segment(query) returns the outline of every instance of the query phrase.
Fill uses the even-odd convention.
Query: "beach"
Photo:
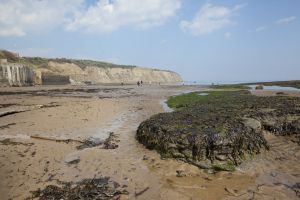
[[[194,91],[204,91],[208,88],[197,86],[171,86],[145,85],[141,87],[131,85],[127,86],[47,86],[16,88],[12,87],[6,87],[0,88],[1,99],[0,116],[0,178],[0,196],[4,199],[23,199],[31,197],[31,192],[49,185],[58,185],[62,182],[77,182],[89,178],[108,177],[129,193],[121,195],[120,199],[248,199],[262,192],[268,196],[257,196],[261,199],[276,196],[280,199],[291,198],[297,198],[293,189],[287,189],[288,182],[299,182],[299,146],[280,137],[268,136],[268,140],[273,142],[276,150],[265,152],[254,161],[245,163],[234,172],[220,172],[216,174],[209,174],[192,165],[172,159],[162,159],[158,153],[147,149],[135,139],[137,129],[140,123],[155,114],[168,111],[163,103],[169,96]],[[85,141],[103,141],[109,138],[110,134],[113,134],[112,146],[98,145],[89,147],[77,148]],[[278,159],[280,153],[285,158]]]

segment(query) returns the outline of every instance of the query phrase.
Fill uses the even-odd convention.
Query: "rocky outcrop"
[[[170,113],[163,113],[156,115],[145,121],[138,128],[136,137],[138,141],[146,146],[147,148],[157,150],[164,158],[174,158],[192,164],[201,168],[232,170],[234,165],[238,165],[247,158],[251,158],[265,149],[269,148],[268,142],[264,137],[264,132],[267,131],[280,136],[287,136],[293,141],[300,144],[300,98],[294,97],[261,97],[250,95],[249,91],[237,91],[235,92],[213,92],[206,96],[202,96],[200,100],[188,104],[177,111]]]
[[[3,81],[7,81],[10,86],[26,86],[33,85],[34,83],[34,73],[32,69],[27,66],[20,64],[14,64],[10,63],[10,64],[1,65],[0,68],[1,68],[2,76],[0,77],[2,80]]]
[[[257,90],[263,90],[264,86],[263,88],[263,85],[258,85],[254,88]]]

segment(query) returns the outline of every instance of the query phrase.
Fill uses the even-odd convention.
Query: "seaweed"
[[[32,191],[32,196],[27,198],[26,200],[31,200],[35,199],[44,200],[55,199],[74,200],[78,200],[82,199],[89,200],[114,200],[119,199],[121,195],[128,195],[128,192],[119,188],[120,185],[116,182],[110,181],[108,177],[102,177],[104,178],[85,179],[77,183],[67,182],[61,182],[61,186],[55,185],[48,185],[43,189],[39,189],[35,191]]]

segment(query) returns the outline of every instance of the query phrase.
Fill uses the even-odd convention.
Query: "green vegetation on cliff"
[[[83,69],[88,66],[91,66],[103,68],[133,68],[137,66],[127,65],[120,65],[106,62],[89,60],[72,59],[64,58],[51,58],[31,57],[19,57],[18,54],[5,50],[0,50],[0,59],[7,59],[8,62],[12,62],[17,63],[26,64],[32,67],[37,67],[46,68],[49,62],[51,61],[59,63],[72,63],[77,65]]]
[[[127,65],[118,65],[116,64],[99,61],[87,60],[74,59],[60,58],[51,58],[31,57],[22,57],[22,61],[26,62],[35,66],[42,67],[47,67],[49,61],[60,63],[72,63],[79,66],[79,67],[83,69],[88,66],[92,66],[102,68],[133,68],[137,66]]]

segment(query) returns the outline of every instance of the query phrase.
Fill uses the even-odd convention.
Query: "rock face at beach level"
[[[259,97],[251,95],[248,91],[241,91],[237,92],[225,92],[221,95],[217,95],[212,98],[208,97],[202,97],[207,99],[181,109],[172,113],[164,113],[156,115],[145,121],[138,128],[136,137],[139,142],[143,144],[148,148],[158,151],[162,157],[173,158],[187,162],[202,168],[221,170],[233,170],[235,165],[239,165],[242,161],[260,153],[263,150],[269,148],[268,144],[264,137],[263,132],[268,131],[280,136],[290,135],[295,142],[300,142],[300,98],[284,97]]]

